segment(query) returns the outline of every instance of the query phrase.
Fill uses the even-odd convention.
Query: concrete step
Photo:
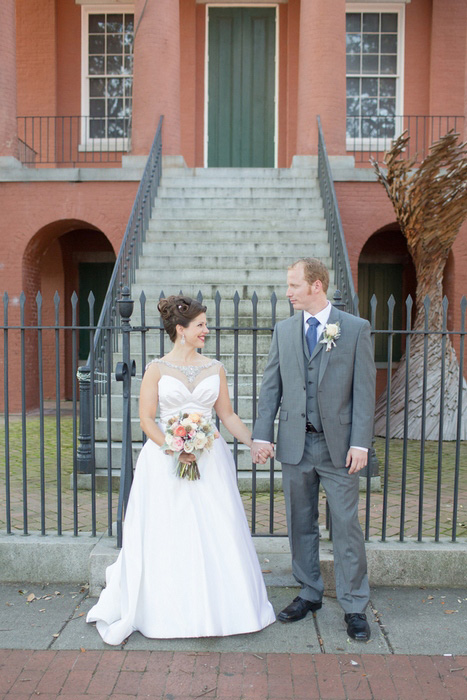
[[[317,162],[310,165],[288,168],[250,168],[246,167],[230,168],[217,167],[205,168],[196,167],[192,168],[164,167],[163,173],[163,177],[185,178],[187,179],[191,178],[202,181],[211,179],[222,180],[240,179],[241,180],[248,178],[253,179],[259,179],[263,178],[265,181],[284,180],[296,178],[317,178],[318,173]]]
[[[225,333],[219,333],[220,345],[220,350],[222,354],[228,353],[229,354],[233,353],[236,346],[241,354],[253,353],[254,338],[253,333],[247,329],[238,331],[236,338],[234,333],[227,334]],[[260,354],[268,353],[270,348],[272,333],[271,331],[258,331],[256,335],[256,352]],[[132,334],[130,342],[130,353],[132,357],[137,354],[141,354],[142,344],[141,334]],[[216,332],[212,332],[207,335],[203,354],[208,354],[215,353],[216,347]],[[158,330],[146,332],[146,348],[154,348],[158,346],[160,337]]]
[[[161,286],[161,282],[136,283],[132,285],[132,294],[134,299],[138,298],[144,288],[146,298],[159,299],[162,290],[165,296],[182,293],[195,299],[200,291],[204,299],[214,299],[218,290],[223,298],[232,300],[237,292],[241,300],[250,300],[255,291],[259,299],[270,299],[274,292],[278,298],[284,298],[286,289],[285,275],[282,271],[282,280],[275,283],[259,283],[252,279],[249,284],[237,279],[237,283],[209,282],[185,282],[179,281],[174,271],[172,282]]]
[[[240,284],[262,285],[267,284],[276,287],[282,286],[284,295],[286,286],[286,265],[295,262],[292,258],[275,268],[249,268],[237,269],[230,266],[220,267],[205,265],[201,262],[200,267],[192,266],[190,257],[190,266],[180,269],[174,266],[184,261],[174,260],[172,265],[165,266],[161,264],[151,269],[141,268],[136,273],[136,285],[144,288],[154,284],[156,279],[160,288],[164,288],[167,282],[172,284],[175,279],[182,289],[186,284],[202,286],[207,283],[211,285],[223,286],[227,284]],[[331,258],[324,258],[322,262],[328,263]]]
[[[96,469],[106,470],[108,466],[107,462],[108,458],[108,445],[104,442],[95,444]],[[250,450],[242,444],[238,444],[238,468],[248,472],[252,472]],[[121,468],[122,457],[122,443],[112,443],[111,453],[112,465],[112,470]],[[132,451],[133,465],[135,466],[143,443],[141,442],[133,442],[132,447]],[[269,473],[270,468],[269,461],[263,465],[257,465],[257,472],[265,472]],[[275,471],[280,471],[281,467],[279,463],[275,461]]]
[[[107,444],[108,438],[108,423],[107,418],[100,418],[96,419],[95,428],[95,438],[97,442]],[[123,436],[122,419],[113,417],[110,421],[111,438],[113,443],[121,443]],[[142,433],[139,422],[139,417],[136,415],[132,415],[132,440],[138,443],[142,441]],[[220,431],[223,437],[229,444],[233,443],[233,438],[228,432],[222,424],[220,424]],[[252,418],[242,418],[243,421],[251,431],[252,427]],[[122,396],[114,396],[112,402],[122,401]]]
[[[235,177],[227,178],[206,177],[202,179],[195,177],[179,177],[167,175],[164,170],[158,190],[158,194],[170,189],[178,189],[193,190],[209,188],[214,188],[226,192],[235,191],[264,189],[270,191],[302,189],[310,190],[319,192],[319,182],[317,178],[304,177],[272,178],[259,178],[249,177],[241,178]]]
[[[225,232],[231,237],[242,240],[246,237],[255,239],[262,240],[264,235],[270,235],[272,240],[279,241],[285,238],[291,242],[301,242],[301,236],[309,236],[319,231],[326,232],[326,224],[322,215],[310,215],[305,218],[285,217],[275,212],[270,212],[269,218],[260,218],[255,215],[241,219],[237,219],[223,214],[219,219],[211,215],[191,220],[178,210],[172,217],[160,216],[152,218],[149,222],[147,236],[151,236],[151,232],[177,233],[181,234],[183,240],[187,240],[187,231],[190,230],[190,237],[196,231],[200,231],[199,235],[211,235],[211,232],[221,233]]]
[[[292,201],[297,198],[307,200],[315,198],[320,199],[320,193],[317,185],[297,187],[289,184],[271,187],[266,182],[253,186],[245,186],[240,183],[230,186],[206,185],[204,182],[202,186],[181,186],[175,183],[168,186],[159,186],[157,193],[157,199],[161,201],[177,198],[198,198],[202,199],[209,198],[225,200],[232,199],[245,199],[253,202],[257,199],[288,199]]]
[[[239,353],[237,358],[238,364],[238,371],[242,374],[246,374],[252,371],[252,358],[250,353],[243,354]],[[220,360],[224,366],[227,374],[233,374],[235,365],[235,359],[233,354],[223,353],[221,351]],[[258,375],[263,374],[267,361],[267,354],[257,354],[256,365]],[[159,357],[160,351],[158,345],[157,349],[148,346],[146,356],[146,364],[157,357]],[[142,357],[140,353],[131,351],[131,357],[136,363],[136,368],[137,374],[141,374],[142,366]],[[212,348],[207,348],[203,354],[207,357],[215,357],[215,345],[214,342]],[[122,356],[121,352],[113,352],[113,362],[115,367],[116,363],[122,360]],[[165,352],[169,352],[172,346],[168,338],[166,338],[165,347]]]
[[[268,270],[279,269],[284,273],[289,262],[297,259],[288,247],[283,245],[283,256],[274,254],[262,255],[269,247],[264,243],[260,250],[254,250],[254,246],[250,244],[250,251],[245,251],[245,246],[241,246],[241,254],[239,254],[239,246],[226,244],[222,246],[223,255],[213,255],[213,246],[204,245],[204,251],[200,251],[196,244],[196,254],[190,257],[190,267],[210,269],[231,269],[238,268],[242,270],[256,270],[261,269]],[[186,249],[181,242],[178,247],[165,243],[160,243],[158,255],[144,253],[140,261],[140,265],[137,275],[142,271],[146,270],[171,269],[180,258],[185,259]],[[310,244],[308,252],[312,256],[331,261],[329,254],[329,246],[322,244]],[[274,246],[274,253],[279,253]],[[298,252],[301,246],[296,246]],[[225,250],[227,246],[230,250]]]
[[[266,240],[251,241],[231,241],[230,236],[223,235],[218,247],[221,253],[217,256],[211,235],[209,241],[197,236],[194,244],[196,248],[194,256],[190,256],[190,261],[202,259],[208,264],[207,260],[212,258],[217,266],[234,258],[237,262],[251,268],[255,265],[269,265],[284,264],[284,259],[291,259],[295,260],[302,256],[305,248],[307,256],[329,257],[329,245],[327,240],[322,240],[324,236],[313,234],[303,234],[303,240],[296,242],[288,242],[284,241],[272,243]],[[157,236],[158,241],[146,241],[143,246],[143,252],[140,258],[140,269],[150,267],[157,264],[162,257],[171,256],[177,257],[186,256],[186,240],[173,240],[169,233],[161,237]]]
[[[233,221],[246,219],[251,222],[253,212],[255,220],[264,220],[287,221],[292,217],[298,220],[308,219],[313,215],[322,215],[322,203],[313,203],[299,208],[298,205],[272,207],[270,203],[263,200],[255,206],[246,207],[238,200],[230,205],[220,206],[218,203],[215,207],[210,203],[203,204],[199,199],[191,200],[181,199],[179,203],[174,202],[169,206],[154,206],[152,218],[160,221],[165,219],[174,220],[189,220],[194,219],[211,220],[227,218]]]

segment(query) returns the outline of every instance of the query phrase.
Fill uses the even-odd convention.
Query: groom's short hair
[[[310,285],[319,280],[322,282],[323,290],[326,294],[329,286],[329,273],[325,265],[317,258],[308,257],[299,259],[287,268],[291,269],[301,264],[304,270],[304,278]]]

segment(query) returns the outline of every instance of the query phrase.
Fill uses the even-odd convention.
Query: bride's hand
[[[195,461],[196,460],[196,456],[195,455],[191,453],[187,453],[183,451],[182,450],[179,457],[179,461],[185,463],[190,463]]]

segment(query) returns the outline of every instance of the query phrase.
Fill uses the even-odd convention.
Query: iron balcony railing
[[[99,437],[106,452],[105,464],[93,478],[81,472],[83,454],[77,444],[78,422],[78,347],[80,330],[95,336],[96,326],[78,326],[75,294],[71,300],[72,324],[63,325],[64,304],[57,294],[52,300],[36,296],[37,321],[25,323],[25,295],[18,301],[3,294],[3,322],[0,326],[3,370],[0,380],[0,402],[4,403],[0,432],[0,531],[7,533],[65,533],[106,532],[112,536],[118,510],[117,486],[122,450],[132,449],[124,430],[118,435],[123,419],[131,424],[130,402],[137,403],[138,386],[128,393],[117,384],[108,396],[106,414],[98,421]],[[444,413],[443,396],[439,402],[439,437],[433,440],[395,439],[376,437],[376,449],[382,467],[379,485],[368,484],[360,500],[360,520],[367,539],[456,541],[467,537],[467,482],[461,478],[467,443],[462,439],[465,333],[467,300],[461,299],[458,327],[447,329],[448,305],[444,303],[442,328],[428,328],[428,303],[424,330],[411,329],[409,313],[406,327],[394,327],[394,301],[388,301],[388,324],[383,328],[375,327],[375,298],[371,304],[372,337],[385,339],[388,361],[382,371],[387,373],[386,392],[389,415],[393,400],[390,378],[395,365],[393,354],[395,337],[400,336],[407,352],[417,335],[424,337],[423,367],[428,366],[429,342],[437,335],[445,345],[449,337],[456,350],[460,368],[456,377],[459,387],[457,411],[459,417],[456,438],[447,442],[441,438]],[[256,294],[250,299],[249,324],[239,314],[239,296],[222,300],[219,294],[214,301],[207,300],[211,333],[205,353],[222,361],[226,367],[234,406],[245,422],[254,422],[258,390],[270,338],[278,316],[276,295],[271,298],[270,315],[258,322]],[[244,480],[242,497],[253,535],[286,536],[284,502],[277,462],[272,461],[263,469],[253,467],[247,488]],[[164,355],[169,343],[160,323],[131,327],[131,299],[121,314],[127,340],[127,380],[132,375],[132,358],[137,357],[137,374],[140,379],[147,360]],[[109,383],[113,371],[111,350],[113,337],[122,330],[119,324],[102,328],[108,339],[106,361]],[[246,339],[251,348],[250,367],[240,366],[239,343]],[[141,433],[136,419],[133,426],[134,455],[141,444]],[[433,408],[425,400],[419,409],[423,426]],[[31,413],[25,399],[34,390],[37,409]],[[413,361],[410,351],[402,361],[405,372],[410,373]],[[238,468],[242,459],[241,447],[231,443]],[[251,392],[244,394],[245,372],[251,375]],[[62,401],[67,380],[72,387],[68,402]],[[27,362],[30,347],[34,347],[34,367]],[[442,384],[446,370],[441,362],[438,373]],[[406,395],[403,412],[407,415],[410,397]],[[144,296],[140,299],[142,319],[146,302]],[[324,508],[319,522],[326,523]]]
[[[391,148],[393,141],[406,130],[410,138],[404,155],[408,158],[416,157],[416,162],[420,162],[428,155],[430,146],[451,130],[462,135],[465,127],[465,116],[403,115],[369,116],[349,116],[346,121],[346,139],[347,153],[353,155],[357,164],[370,166],[370,158],[382,163],[385,152]]]
[[[318,115],[318,176],[320,190],[324,211],[334,273],[334,285],[342,293],[342,300],[347,310],[358,315],[358,310],[354,305],[355,291],[345,239],[336,196],[331,169],[326,148],[320,117]]]
[[[86,166],[121,163],[122,153],[130,150],[131,128],[131,116],[111,117],[67,116],[18,116],[17,122],[19,158],[23,164],[32,167],[45,167],[58,166],[65,167]]]

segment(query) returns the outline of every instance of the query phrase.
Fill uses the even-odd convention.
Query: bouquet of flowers
[[[195,413],[181,413],[177,416],[171,417],[168,422],[165,435],[165,441],[161,448],[165,451],[171,451],[178,454],[176,472],[178,477],[193,480],[201,479],[196,459],[205,450],[210,450],[219,434],[215,426],[199,414]],[[179,457],[182,452],[195,455],[195,461],[185,462]]]

